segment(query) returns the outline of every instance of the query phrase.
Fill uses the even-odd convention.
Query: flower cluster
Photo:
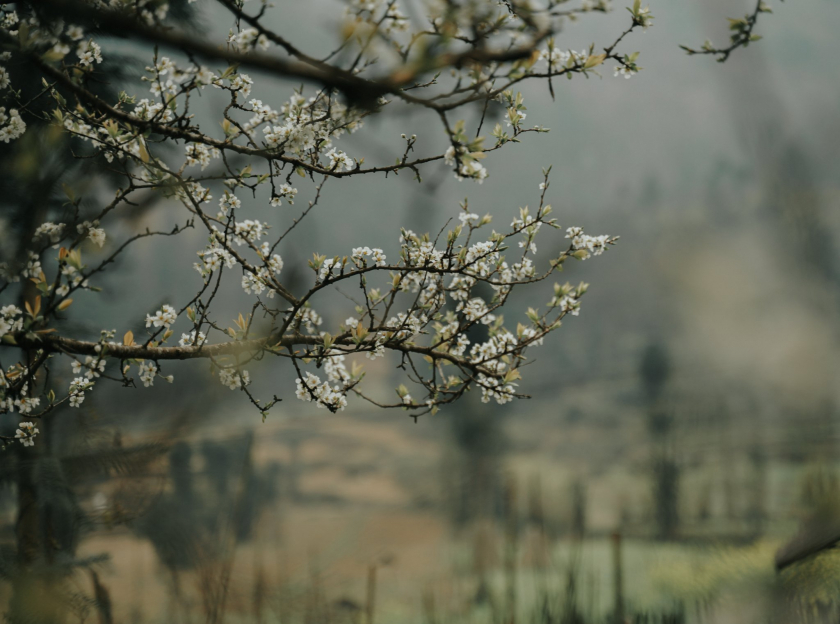
[[[76,50],[76,53],[79,59],[79,63],[83,68],[95,64],[101,64],[103,60],[100,46],[92,40],[80,42]]]
[[[232,368],[223,368],[219,370],[219,379],[222,384],[233,390],[239,389],[249,385],[250,383],[250,376],[248,370],[239,370]]]
[[[583,66],[586,62],[590,55],[590,51],[585,49],[580,51],[566,50],[551,45],[540,53],[540,59],[546,62],[551,66],[555,68],[562,67],[571,67],[577,65]]]
[[[489,312],[489,309],[485,301],[481,297],[476,297],[466,302],[459,303],[456,309],[463,314],[468,321],[479,321],[484,324],[490,324],[495,320],[495,316]]]
[[[267,50],[270,46],[271,42],[265,34],[261,34],[256,28],[248,28],[237,33],[231,32],[228,38],[228,43],[235,49],[244,52],[258,47],[262,50]]]
[[[470,238],[490,221],[489,217],[480,218],[463,207],[462,224],[446,235],[447,245],[440,247],[426,235],[420,236],[409,230],[401,230],[399,265],[388,265],[383,255],[380,262],[369,262],[381,251],[367,247],[353,247],[350,260],[318,256],[309,264],[317,273],[317,284],[329,278],[339,281],[380,268],[390,272],[392,297],[397,293],[411,293],[413,302],[410,308],[384,317],[377,317],[377,309],[383,301],[393,301],[375,288],[365,290],[366,304],[356,307],[357,316],[347,317],[341,327],[345,339],[357,347],[337,352],[332,347],[335,339],[328,334],[322,334],[326,351],[317,358],[335,359],[342,364],[325,364],[330,381],[346,384],[348,379],[344,362],[348,352],[361,351],[371,360],[400,345],[407,345],[410,350],[433,334],[430,342],[444,365],[448,362],[460,368],[468,377],[440,374],[440,382],[421,381],[428,393],[424,406],[432,408],[448,400],[439,398],[441,390],[455,396],[473,381],[481,387],[483,399],[506,403],[516,396],[518,370],[528,348],[542,344],[545,336],[559,326],[560,319],[567,314],[577,315],[586,286],[556,288],[548,312],[541,314],[530,308],[528,313],[529,325],[519,324],[515,332],[506,329],[503,318],[497,312],[516,285],[540,281],[552,272],[539,276],[530,254],[536,253],[535,239],[545,226],[558,230],[555,220],[548,218],[552,207],[541,204],[535,212],[523,207],[511,222],[508,234],[492,233],[489,239],[470,243]],[[568,250],[551,263],[556,269],[568,258],[582,259],[599,254],[616,240],[607,236],[588,236],[579,228],[569,228],[571,243]],[[335,395],[342,389],[302,375],[298,390],[299,399],[319,401],[322,395],[331,399],[323,406],[332,408]],[[489,339],[472,345],[466,333],[474,325],[485,325],[489,331]],[[519,246],[523,253],[514,261],[508,262],[503,254],[511,238],[521,238]],[[490,287],[493,293],[491,298],[473,291],[480,282]],[[459,243],[465,224],[469,225],[467,241]],[[454,309],[444,310],[450,298],[455,304]],[[420,407],[412,398],[405,405]]]
[[[467,147],[460,145],[448,147],[444,155],[444,160],[447,165],[455,166],[457,162],[456,177],[459,181],[466,179],[472,179],[480,184],[488,176],[488,172],[484,166],[480,163],[480,159],[485,155],[481,152],[470,152]]]
[[[294,205],[294,197],[299,193],[297,189],[288,184],[281,184],[275,189],[275,193],[270,200],[270,204],[274,207],[278,207],[282,205],[282,199],[285,198],[290,205]]]
[[[15,438],[20,440],[23,446],[28,447],[34,446],[34,439],[37,434],[40,433],[39,429],[31,422],[20,422],[19,427],[16,431]]]
[[[73,374],[78,375],[84,370],[84,377],[90,380],[91,379],[99,377],[105,371],[106,365],[106,361],[103,357],[86,356],[84,363],[74,359],[72,363],[72,370]]]
[[[474,226],[479,223],[480,219],[479,215],[465,211],[459,214],[459,220],[463,226]]]
[[[187,166],[196,165],[200,165],[202,172],[211,164],[212,160],[220,158],[221,152],[217,148],[200,143],[188,143],[185,148],[186,162]]]
[[[212,237],[209,245],[203,250],[196,253],[201,259],[201,263],[194,263],[194,267],[201,275],[205,283],[213,273],[223,267],[230,268],[236,266],[236,259],[229,249],[225,246],[223,238],[214,230],[215,236]]]
[[[347,400],[340,386],[332,386],[326,381],[322,382],[318,376],[308,372],[302,378],[296,378],[296,397],[301,400],[309,402],[314,400],[319,407],[328,409],[333,412],[346,409],[347,404]]]
[[[380,267],[385,266],[386,262],[386,257],[382,249],[366,247],[357,247],[352,249],[351,259],[357,267],[367,266],[368,264],[367,258],[370,258],[373,265]]]
[[[28,260],[21,274],[22,277],[35,278],[39,276],[42,271],[42,267],[39,254],[31,251],[28,254]]]
[[[146,315],[145,323],[147,328],[152,326],[157,327],[163,327],[167,329],[177,320],[177,311],[170,305],[166,304],[153,315]]]
[[[329,159],[329,169],[338,170],[351,171],[355,166],[354,161],[343,152],[333,147],[323,155]]]
[[[578,251],[577,257],[582,260],[588,259],[590,253],[596,256],[601,255],[606,249],[612,239],[607,235],[590,236],[585,234],[582,228],[578,227],[571,227],[567,229],[566,238],[571,239],[573,248]]]
[[[154,380],[158,373],[157,365],[153,362],[149,361],[141,361],[138,365],[138,369],[141,382],[143,383],[146,388],[154,385]]]
[[[320,326],[323,322],[322,318],[315,310],[310,307],[304,307],[297,310],[295,317],[295,322],[304,326],[308,332],[312,333],[316,331],[316,327]]]
[[[265,235],[268,228],[268,225],[257,220],[246,220],[244,221],[235,223],[234,228],[235,235],[234,240],[238,246],[256,243]]]
[[[164,94],[175,96],[184,91],[194,88],[201,89],[209,85],[219,86],[216,81],[220,80],[207,68],[203,66],[195,66],[184,68],[180,67],[168,57],[163,56],[159,58],[155,65],[146,67],[146,71],[152,75],[143,77],[142,79],[151,83],[150,92],[156,99]],[[146,102],[148,106],[148,101],[144,99],[141,103]]]
[[[40,405],[40,398],[36,397],[30,397],[22,396],[14,400],[14,405],[20,414],[25,415],[30,413]],[[13,411],[10,407],[9,411]],[[21,394],[23,394],[22,390]]]
[[[95,383],[83,377],[78,377],[71,382],[69,392],[69,403],[71,407],[79,408],[85,399],[84,392],[92,388]]]
[[[192,330],[189,334],[183,333],[179,341],[179,346],[200,346],[204,344],[206,340],[206,335],[200,331]]]
[[[397,341],[404,341],[414,336],[422,331],[429,321],[425,315],[419,314],[414,311],[407,312],[400,312],[395,316],[390,318],[386,323],[389,333],[390,338]]]
[[[22,415],[27,415],[40,405],[40,397],[28,397],[31,383],[30,368],[16,363],[4,372],[0,368],[0,414],[5,412],[12,413],[17,411]]]
[[[62,223],[57,224],[50,222],[45,222],[35,229],[34,238],[43,238],[41,237],[49,238],[51,243],[58,243],[62,238],[65,225]]]
[[[18,138],[23,135],[26,129],[26,124],[21,117],[19,111],[13,108],[7,112],[5,107],[0,106],[0,141],[7,143]]]
[[[219,204],[220,210],[217,216],[220,220],[225,218],[231,210],[238,209],[241,205],[241,201],[232,193],[226,189],[220,199]]]
[[[22,312],[16,305],[7,305],[0,308],[0,337],[8,333],[22,330],[23,326]]]
[[[340,384],[348,385],[352,378],[351,374],[347,370],[345,364],[345,356],[340,354],[329,351],[324,363],[324,369],[329,380]]]
[[[625,65],[620,65],[615,68],[614,73],[614,77],[618,77],[622,76],[626,79],[630,78],[638,72]]]
[[[88,229],[88,236],[90,240],[101,248],[103,247],[106,239],[106,234],[104,229],[92,227]]]
[[[269,284],[273,284],[272,279],[269,269],[261,266],[255,273],[247,272],[243,274],[241,284],[242,288],[246,294],[260,295],[267,290],[267,297],[271,299],[276,295],[276,290]],[[270,266],[276,269],[275,272],[278,274],[283,265],[281,258],[275,255],[270,262]]]
[[[581,282],[578,287],[572,287],[568,282],[564,285],[555,284],[554,289],[554,295],[548,305],[552,308],[559,308],[562,314],[570,314],[573,316],[578,316],[580,311],[580,299],[588,288],[588,284]]]
[[[477,380],[482,392],[481,400],[484,404],[494,400],[499,404],[502,405],[511,401],[516,397],[515,383],[507,383],[494,377],[490,377],[484,374],[479,374]]]
[[[329,93],[323,93],[307,100],[300,94],[296,94],[283,105],[279,114],[261,114],[257,120],[252,119],[248,126],[262,126],[265,144],[268,148],[297,155],[319,159],[323,156],[330,162],[323,166],[327,169],[350,171],[356,166],[352,158],[332,145],[332,140],[344,134],[356,131],[362,127],[364,112],[344,105],[332,98]],[[276,120],[284,123],[270,123]]]

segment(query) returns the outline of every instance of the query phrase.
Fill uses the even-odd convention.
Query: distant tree
[[[447,463],[447,473],[443,476],[450,499],[449,503],[453,525],[463,527],[475,520],[484,519],[501,519],[503,512],[503,498],[502,477],[503,461],[509,445],[505,435],[502,421],[498,414],[488,414],[479,408],[476,401],[469,397],[459,405],[460,409],[449,418],[450,429],[453,446],[453,455]]]
[[[679,485],[680,469],[677,463],[673,446],[673,435],[674,415],[672,409],[663,402],[663,394],[671,374],[671,367],[669,357],[665,347],[657,343],[652,343],[646,349],[641,359],[640,373],[646,404],[648,430],[651,442],[651,468],[653,479],[654,516],[656,525],[657,535],[660,539],[673,539],[677,533],[679,521]]]
[[[640,373],[646,398],[650,402],[656,401],[660,396],[670,376],[671,371],[668,354],[664,346],[658,343],[651,343],[646,349],[642,357],[640,368]]]

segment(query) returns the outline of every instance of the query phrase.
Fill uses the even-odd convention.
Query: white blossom
[[[229,388],[229,389],[234,390],[244,387],[250,384],[250,376],[248,370],[239,370],[231,368],[223,368],[219,370],[219,379],[221,383]]]
[[[73,360],[72,365],[72,370],[73,374],[80,375],[84,369],[84,376],[88,379],[99,377],[106,367],[106,362],[103,358],[91,356],[86,356],[84,363],[82,363],[77,360]]]
[[[34,438],[39,433],[39,429],[31,422],[20,422],[17,430],[16,431],[15,437],[20,440],[23,446],[34,446]]]
[[[36,229],[34,233],[34,238],[48,237],[52,243],[56,243],[60,241],[62,237],[65,224],[61,223],[57,224],[50,222],[45,222]]]
[[[614,73],[614,77],[624,76],[625,80],[630,78],[638,72],[634,70],[625,65],[620,65],[615,68]]]
[[[67,25],[66,29],[66,33],[69,38],[75,41],[81,40],[84,36],[84,31],[80,26],[76,25]]]
[[[295,316],[295,320],[301,324],[311,333],[315,332],[317,327],[321,325],[323,321],[320,315],[310,307],[304,307],[299,309]]]
[[[22,312],[16,305],[7,305],[0,308],[0,337],[8,333],[23,330],[23,323]]]
[[[370,258],[373,265],[381,267],[386,265],[386,257],[382,249],[378,248],[362,247],[352,248],[351,259],[357,267],[363,267],[368,265],[367,259]]]
[[[583,260],[588,258],[590,253],[596,256],[601,255],[606,249],[611,239],[608,235],[591,236],[584,233],[583,229],[575,226],[568,228],[566,238],[571,240],[573,249],[585,252],[579,256]]]
[[[200,346],[204,344],[206,340],[206,335],[202,332],[193,330],[189,333],[182,333],[181,337],[179,341],[179,346]]]
[[[276,189],[276,195],[273,196],[270,201],[271,206],[278,207],[282,205],[282,199],[285,197],[290,205],[294,205],[294,198],[299,191],[288,184],[281,184]]]
[[[201,143],[188,143],[185,149],[187,166],[199,164],[202,170],[206,169],[211,164],[212,160],[221,157],[221,152],[217,148],[205,145]]]
[[[155,377],[157,376],[157,367],[155,363],[150,361],[141,361],[138,366],[140,378],[145,387],[153,386]]]
[[[165,305],[153,315],[146,315],[146,327],[164,327],[168,329],[177,319],[177,313],[171,305]]]
[[[22,396],[14,400],[14,405],[22,416],[31,413],[31,411],[39,406],[41,400],[37,397],[28,397]]]
[[[23,135],[26,129],[26,124],[22,119],[17,109],[10,109],[7,114],[5,107],[0,107],[0,141],[7,143],[18,138]]]
[[[88,231],[88,236],[93,243],[97,245],[101,248],[103,247],[106,239],[106,234],[104,229],[98,228],[90,228]]]
[[[483,324],[488,325],[496,319],[495,315],[489,313],[489,309],[485,301],[481,297],[476,297],[465,303],[460,303],[456,309],[464,314],[468,321],[474,321],[479,320]]]
[[[465,211],[459,214],[459,219],[464,226],[473,225],[477,224],[480,220],[479,214],[471,213]]]
[[[92,40],[80,42],[77,48],[76,53],[79,58],[80,65],[85,66],[102,63],[101,49],[99,45]]]
[[[71,407],[80,407],[85,398],[84,391],[91,389],[94,383],[88,379],[83,377],[77,377],[71,382],[69,390],[69,403]]]
[[[512,383],[506,384],[498,379],[480,373],[477,378],[478,384],[480,385],[482,393],[481,402],[488,403],[492,398],[500,405],[512,401],[515,395],[515,384]]]
[[[266,233],[268,225],[256,220],[247,220],[235,223],[234,230],[235,234],[234,241],[239,247],[248,243],[257,243]]]
[[[345,171],[349,171],[353,169],[355,165],[352,159],[343,152],[333,147],[324,154],[330,161],[329,168],[339,170],[343,167]]]
[[[308,402],[315,401],[319,407],[330,409],[332,411],[344,410],[347,405],[346,397],[339,386],[332,386],[326,381],[322,382],[319,377],[311,373],[306,372],[303,378],[296,379],[296,397],[301,400]]]

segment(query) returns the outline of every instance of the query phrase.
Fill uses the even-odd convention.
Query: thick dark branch
[[[240,64],[273,74],[315,83],[342,91],[351,100],[369,107],[374,106],[378,97],[395,91],[396,87],[383,82],[374,82],[361,78],[341,69],[325,64],[316,65],[283,59],[255,52],[243,53],[213,45],[205,41],[175,30],[149,26],[120,12],[109,10],[95,10],[85,3],[74,0],[41,0],[38,4],[58,14],[67,15],[74,22],[85,19],[95,23],[98,29],[119,37],[137,38],[155,44],[183,50],[208,59],[223,61],[229,64]]]
[[[379,97],[390,94],[398,97],[408,103],[416,104],[437,110],[440,106],[431,101],[409,95],[402,89],[412,86],[420,76],[447,68],[460,68],[470,64],[484,66],[491,63],[510,63],[530,57],[540,43],[553,35],[555,30],[547,28],[534,32],[532,40],[524,45],[513,48],[489,49],[473,46],[458,52],[450,52],[397,67],[387,75],[372,79],[361,78],[352,72],[329,64],[306,55],[275,33],[261,25],[257,19],[237,9],[229,1],[219,0],[239,17],[253,26],[262,34],[301,61],[291,61],[256,52],[242,53],[209,44],[204,41],[175,30],[149,26],[140,21],[115,11],[96,10],[76,0],[42,0],[40,4],[77,22],[82,17],[94,22],[99,29],[119,37],[136,38],[156,44],[175,48],[206,58],[249,67],[272,74],[312,82],[341,91],[352,101],[368,108],[374,108]]]
[[[323,336],[294,333],[281,336],[273,333],[261,338],[198,346],[168,346],[125,345],[110,343],[102,344],[98,342],[77,340],[50,334],[41,334],[36,337],[32,334],[14,333],[13,337],[14,343],[0,342],[0,347],[12,347],[73,355],[83,355],[124,360],[176,360],[207,359],[269,349],[273,350],[288,349],[291,353],[296,346],[323,346],[324,340]],[[438,360],[445,360],[462,367],[494,377],[498,375],[482,367],[472,364],[468,359],[445,352],[403,341],[389,340],[383,343],[386,349],[407,353],[414,353]],[[337,337],[333,345],[351,347],[356,351],[357,344],[349,337]],[[366,346],[374,347],[373,343],[363,343],[359,350],[364,352]]]

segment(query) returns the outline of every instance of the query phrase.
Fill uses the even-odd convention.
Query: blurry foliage
[[[780,586],[790,600],[803,611],[806,617],[809,613],[815,613],[832,606],[836,615],[840,609],[838,598],[840,594],[840,554],[835,551],[825,551],[817,555],[794,565],[782,572],[780,579]]]
[[[457,527],[462,528],[477,520],[501,517],[503,512],[501,475],[505,453],[509,446],[500,416],[496,410],[478,402],[475,397],[468,396],[461,403],[458,410],[454,411],[449,419],[452,452],[445,460],[444,470],[448,473],[446,491],[452,522]]]
[[[722,596],[725,592],[738,590],[739,584],[748,583],[763,583],[769,586],[774,583],[773,558],[779,543],[767,541],[759,541],[747,547],[729,547],[709,548],[702,552],[683,553],[678,557],[665,558],[653,566],[650,572],[653,580],[657,587],[666,594],[690,604],[702,605],[711,603]]]

